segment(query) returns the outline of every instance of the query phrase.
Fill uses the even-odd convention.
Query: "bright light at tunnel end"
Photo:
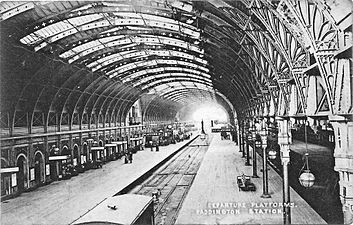
[[[213,120],[224,121],[224,122],[228,121],[228,117],[226,111],[222,108],[224,107],[219,106],[216,104],[208,105],[203,105],[192,114],[192,117],[194,121],[202,121],[200,120],[208,121]]]

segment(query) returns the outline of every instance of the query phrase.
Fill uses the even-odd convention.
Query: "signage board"
[[[30,170],[30,179],[31,181],[35,180],[35,170],[36,169],[32,168]]]
[[[6,168],[1,168],[1,173],[14,173],[19,171],[19,167],[10,167]]]
[[[212,133],[216,133],[224,131],[225,132],[233,132],[236,130],[233,128],[212,128],[211,131]]]
[[[68,159],[70,157],[67,155],[63,155],[61,156],[49,156],[49,161],[62,160]]]
[[[17,174],[16,173],[12,173],[11,176],[11,187],[13,187],[17,186]]]
[[[48,164],[46,164],[46,175],[50,175],[50,165]]]

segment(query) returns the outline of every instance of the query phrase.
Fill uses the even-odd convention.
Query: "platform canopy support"
[[[351,224],[353,221],[353,138],[353,121],[341,116],[330,116],[330,121],[333,126],[335,134],[335,148],[334,153],[335,161],[335,165],[334,169],[339,173],[339,179],[340,177],[339,185],[340,187],[339,192],[344,218],[344,224]]]
[[[290,191],[289,182],[288,165],[290,161],[290,154],[289,144],[291,143],[290,139],[289,130],[289,126],[287,118],[281,117],[277,117],[276,119],[278,123],[278,143],[280,146],[281,156],[281,160],[283,168],[283,219],[284,219],[283,223],[286,224],[291,224],[291,214],[289,204],[290,206]]]

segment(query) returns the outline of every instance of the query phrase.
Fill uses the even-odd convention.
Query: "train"
[[[154,205],[153,198],[148,196],[143,195],[129,194],[124,194],[107,198],[99,204],[71,224],[76,225],[84,225],[93,224],[104,225],[108,224],[123,225],[154,225]]]

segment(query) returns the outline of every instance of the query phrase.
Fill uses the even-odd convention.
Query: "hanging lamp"
[[[304,132],[305,136],[306,152],[304,156],[305,159],[304,164],[301,170],[300,171],[299,181],[302,186],[306,188],[309,188],[313,186],[315,182],[315,177],[311,172],[309,166],[309,157],[307,141],[307,120],[306,118],[305,123]]]
[[[271,145],[269,145],[269,149],[270,149],[268,152],[268,158],[272,160],[276,159],[277,155],[277,151],[274,148],[273,140],[272,138],[272,134],[270,135],[271,139]],[[272,125],[270,128],[271,122],[269,121],[268,120],[267,124],[269,128],[269,130],[273,128]]]
[[[272,160],[276,159],[277,152],[275,150],[271,149],[272,150],[269,150],[268,154],[268,158]]]

